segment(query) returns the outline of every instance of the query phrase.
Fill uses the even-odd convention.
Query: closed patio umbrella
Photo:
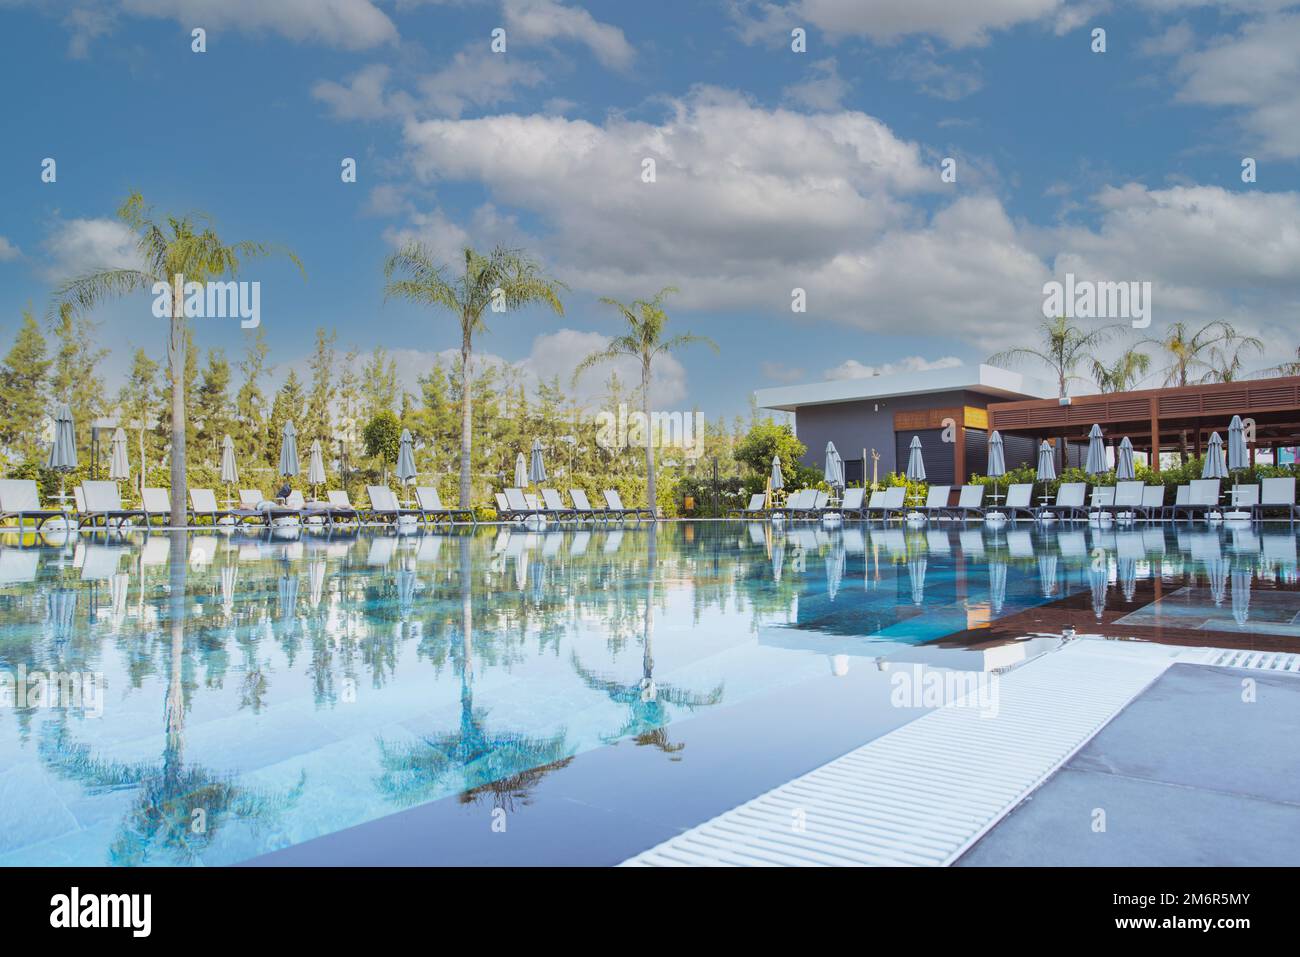
[[[61,473],[60,501],[66,501],[65,483],[67,474],[77,468],[77,458],[75,432],[70,406],[66,403],[58,403],[52,414],[54,425],[54,437],[46,467]]]
[[[779,457],[774,455],[772,464],[771,481],[771,487],[773,491],[779,491],[783,489],[784,485],[783,477]]]
[[[1094,424],[1089,434],[1089,440],[1087,456],[1084,470],[1091,475],[1096,475],[1107,472],[1108,468],[1103,441],[1102,431],[1098,424]]]
[[[1213,601],[1216,606],[1222,605],[1226,594],[1229,571],[1227,564],[1220,554],[1215,553],[1203,558],[1204,570]]]
[[[235,457],[235,450],[233,440],[227,433],[223,440],[220,479],[227,487],[227,508],[231,507],[232,500],[231,495],[231,487],[239,481],[239,474]]]
[[[1037,473],[1036,478],[1040,481],[1052,481],[1057,477],[1051,445],[1045,439],[1039,448]]]
[[[1045,598],[1050,598],[1054,596],[1057,590],[1058,559],[1055,554],[1041,554],[1038,558],[1038,570],[1040,582],[1040,593]]]
[[[1202,473],[1202,479],[1221,479],[1227,477],[1227,471],[1224,457],[1223,440],[1216,431],[1211,436],[1209,441]]]
[[[835,600],[841,585],[846,565],[846,552],[841,539],[832,549],[826,560],[827,590],[828,597],[831,601]]]
[[[842,460],[833,443],[828,441],[825,452],[824,479],[832,488],[843,489],[845,484]]]
[[[1243,424],[1240,415],[1234,415],[1230,423],[1228,431],[1227,463],[1229,470],[1246,469],[1249,464],[1248,452],[1245,441]]]
[[[922,456],[922,446],[919,437],[914,435],[909,446],[909,455],[906,473],[906,477],[909,481],[922,482],[926,480],[926,472]]]
[[[987,475],[994,480],[994,493],[995,499],[997,494],[997,479],[1006,474],[1004,443],[999,431],[994,430],[988,439],[988,454]]]
[[[308,567],[309,593],[309,601],[312,609],[318,609],[323,599],[327,568],[327,562],[325,558],[315,558],[310,563]]]
[[[527,465],[524,454],[521,451],[517,456],[515,464],[514,477],[514,487],[522,489],[528,485]]]
[[[286,477],[292,477],[298,475],[300,468],[296,440],[296,432],[292,421],[286,421],[283,431],[279,462],[279,475]]]
[[[416,470],[413,451],[413,437],[408,429],[403,429],[400,439],[398,456],[395,473],[399,481],[404,485],[416,476]]]
[[[1001,615],[1006,599],[1007,577],[1007,563],[1003,561],[991,561],[989,565],[990,604],[992,616],[997,616]]]
[[[540,439],[535,438],[531,449],[529,472],[529,483],[539,485],[547,481],[547,474],[543,458],[543,451]]]
[[[130,477],[130,468],[127,453],[127,437],[123,428],[119,427],[115,431],[111,443],[110,450],[109,479],[116,481],[127,481]]]
[[[1252,579],[1252,571],[1248,568],[1237,567],[1231,573],[1231,600],[1233,617],[1239,626],[1246,627],[1249,617],[1250,590]]]
[[[1125,602],[1132,602],[1135,595],[1137,574],[1136,559],[1129,557],[1117,558],[1117,577]]]
[[[927,560],[923,557],[915,557],[909,559],[907,563],[910,585],[911,597],[914,605],[921,606],[924,600],[925,577],[927,568]]]
[[[326,476],[320,440],[314,440],[311,447],[308,474],[308,482],[313,488],[313,493],[316,486],[324,484],[326,480]]]
[[[1135,479],[1135,468],[1132,443],[1126,435],[1121,441],[1118,450],[1116,466],[1116,481],[1131,481]]]
[[[1088,576],[1092,599],[1092,607],[1097,621],[1103,620],[1106,603],[1106,594],[1108,586],[1108,568],[1104,560],[1091,564]]]

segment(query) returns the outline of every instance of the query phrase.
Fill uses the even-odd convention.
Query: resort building
[[[807,447],[805,464],[821,466],[827,441],[832,441],[844,460],[846,481],[854,485],[905,469],[912,436],[920,437],[928,479],[933,483],[959,485],[971,472],[982,472],[987,465],[987,442],[991,427],[989,409],[993,403],[1032,400],[1056,400],[1056,386],[1016,371],[982,364],[756,390],[758,407],[794,413],[796,434]],[[1035,461],[1036,445],[1033,437],[1004,435],[1007,467]],[[1081,454],[1077,447],[1066,452],[1076,458]]]

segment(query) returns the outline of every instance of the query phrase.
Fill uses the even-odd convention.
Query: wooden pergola
[[[1149,452],[1152,469],[1159,471],[1159,451],[1188,451],[1200,455],[1210,434],[1217,431],[1225,438],[1231,417],[1239,414],[1248,425],[1247,439],[1252,464],[1257,448],[1276,448],[1300,445],[1300,376],[1078,396],[1064,406],[1056,399],[1013,401],[988,405],[989,428],[1003,433],[1084,443],[1093,424],[1100,425],[1109,442],[1128,436],[1135,450]],[[1253,440],[1248,428],[1253,421]]]

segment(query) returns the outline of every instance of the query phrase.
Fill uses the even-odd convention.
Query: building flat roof
[[[961,366],[755,390],[756,402],[760,408],[793,412],[802,406],[817,405],[929,393],[964,391],[980,393],[1007,400],[1053,398],[1057,395],[1056,386],[1019,372],[983,364],[975,366]]]

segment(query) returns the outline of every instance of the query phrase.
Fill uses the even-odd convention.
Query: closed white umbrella
[[[547,474],[543,458],[543,451],[540,439],[535,438],[531,449],[529,472],[528,476],[530,484],[539,485],[547,481]]]
[[[1216,431],[1210,437],[1201,477],[1205,479],[1226,478],[1228,474],[1224,457],[1223,440]]]
[[[111,442],[110,451],[109,479],[116,481],[127,481],[130,477],[130,469],[127,451],[127,437],[123,428],[119,427],[115,431]]]
[[[235,450],[233,439],[228,434],[223,438],[220,479],[227,487],[227,508],[231,507],[231,487],[239,481],[239,474],[235,457]]]
[[[1040,582],[1040,593],[1045,598],[1052,598],[1057,592],[1057,575],[1058,559],[1055,554],[1043,554],[1038,557],[1038,570]]]
[[[514,487],[522,489],[528,485],[527,464],[523,452],[519,452],[516,459],[514,474]]]
[[[1045,439],[1040,446],[1038,457],[1037,478],[1040,481],[1052,481],[1057,477],[1051,445]]]
[[[1092,607],[1097,621],[1103,620],[1106,603],[1106,595],[1108,587],[1108,568],[1104,560],[1091,564],[1089,572],[1089,583],[1092,595]]]
[[[1249,457],[1244,435],[1243,423],[1239,415],[1234,415],[1230,423],[1228,431],[1227,463],[1230,470],[1246,469],[1249,464]]]
[[[845,484],[843,470],[842,460],[833,443],[828,441],[825,453],[824,480],[833,488],[843,488]]]
[[[911,597],[914,604],[919,607],[923,604],[924,598],[925,577],[927,568],[927,560],[923,557],[914,557],[907,561],[910,584]]]
[[[833,602],[836,598],[842,582],[846,565],[846,552],[841,539],[832,549],[826,560],[827,588],[828,597]]]
[[[909,448],[909,455],[906,473],[906,478],[911,481],[920,482],[926,480],[926,472],[922,456],[922,447],[919,436],[913,436]]]
[[[308,483],[314,487],[326,483],[326,475],[320,441],[314,440],[311,447],[308,474]]]
[[[779,456],[774,455],[772,464],[771,481],[771,487],[773,491],[778,491],[784,488],[783,476],[780,463]]]
[[[1098,424],[1094,424],[1089,434],[1089,440],[1088,451],[1084,470],[1091,475],[1096,475],[1107,472],[1108,468],[1103,441],[1102,431]]]
[[[1239,626],[1246,627],[1249,617],[1250,590],[1252,579],[1252,571],[1248,568],[1234,568],[1231,574],[1231,600],[1233,617]]]
[[[292,477],[298,475],[300,468],[296,440],[296,432],[292,421],[287,421],[284,426],[279,461],[279,474],[284,477]]]
[[[400,439],[398,456],[395,473],[399,481],[404,485],[416,476],[416,470],[413,452],[413,439],[408,429],[403,429]]]
[[[1006,599],[1007,577],[1007,563],[1003,561],[991,561],[989,567],[990,604],[992,616],[997,616],[1001,615]]]
[[[996,480],[1006,474],[1005,454],[1003,440],[998,430],[991,432],[988,443],[988,454],[987,475],[994,480],[994,497],[996,501],[998,486]]]
[[[1132,443],[1126,435],[1121,441],[1118,449],[1116,467],[1116,481],[1131,481],[1135,479],[1135,467]]]

